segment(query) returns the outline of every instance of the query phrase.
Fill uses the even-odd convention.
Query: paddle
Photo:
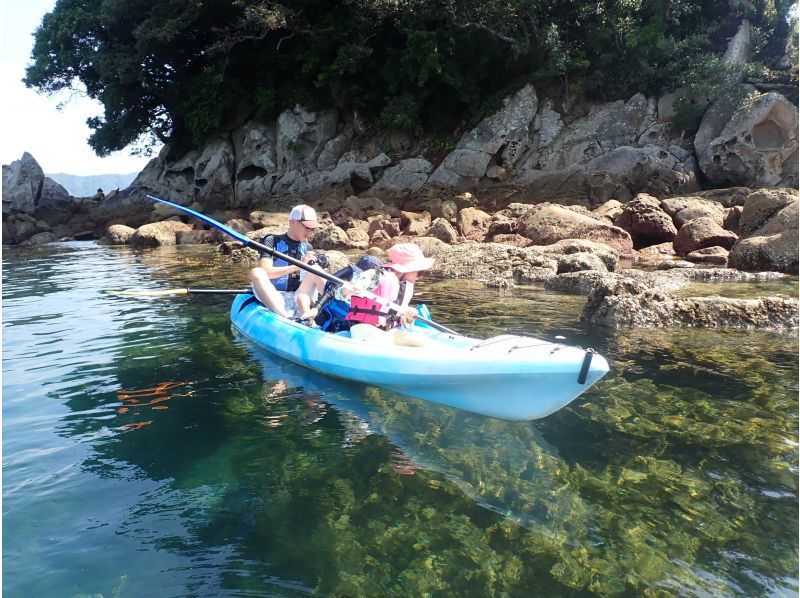
[[[241,233],[205,215],[186,207],[151,195],[146,195],[150,199],[168,205],[191,215],[227,234],[247,246],[251,246],[298,267],[339,285],[345,285],[345,281],[323,270],[310,265],[253,240]],[[367,291],[359,291],[360,294],[378,303],[390,311],[397,313],[405,312],[406,308]],[[456,332],[425,318],[417,316],[416,319],[440,331],[458,336]]]
[[[118,296],[165,296],[176,295],[199,294],[241,294],[252,293],[252,289],[203,289],[182,288],[178,289],[135,290],[104,290],[103,293]]]

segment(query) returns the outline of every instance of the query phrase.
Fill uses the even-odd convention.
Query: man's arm
[[[268,278],[273,279],[277,279],[283,276],[299,272],[300,268],[294,265],[278,266],[274,266],[272,258],[266,257],[259,260],[258,265],[266,271]]]

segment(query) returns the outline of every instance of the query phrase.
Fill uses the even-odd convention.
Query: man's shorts
[[[299,318],[300,316],[299,309],[295,301],[296,293],[297,292],[281,291],[280,292],[284,299],[284,309],[288,315],[289,318]]]
[[[295,299],[296,295],[296,291],[291,292],[287,291],[278,291],[283,298],[284,302],[284,309],[289,318],[299,318],[300,314]],[[254,293],[259,301],[265,306],[268,304],[256,293]]]

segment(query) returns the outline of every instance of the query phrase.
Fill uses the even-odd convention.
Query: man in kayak
[[[352,289],[353,295],[350,300],[350,310],[346,319],[387,329],[396,327],[398,323],[404,327],[410,326],[416,315],[417,311],[409,306],[414,290],[414,284],[422,271],[429,269],[434,264],[434,259],[425,257],[419,247],[412,243],[396,244],[388,250],[389,261],[380,269],[378,282],[372,292],[383,299],[400,305],[404,310],[400,313],[391,313],[386,306],[367,297],[358,296],[358,289]]]
[[[324,286],[325,281],[320,277],[280,258],[273,258],[268,252],[261,250],[259,265],[252,269],[250,275],[254,293],[261,303],[276,313],[285,317],[305,320],[313,318],[317,312],[311,305],[312,300]],[[267,235],[261,240],[261,244],[312,266],[317,264],[317,258],[307,240],[310,235],[319,224],[315,210],[310,206],[302,204],[294,207],[289,214],[289,226],[287,232],[281,235]]]

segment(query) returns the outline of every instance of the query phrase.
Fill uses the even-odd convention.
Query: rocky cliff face
[[[239,129],[175,160],[167,160],[168,148],[135,180],[128,192],[134,198],[150,192],[205,209],[255,208],[269,205],[272,199],[289,195],[342,198],[355,194],[383,197],[416,192],[427,185],[460,192],[484,189],[502,183],[529,187],[529,201],[572,197],[593,207],[611,199],[626,201],[642,191],[660,197],[684,194],[714,186],[797,186],[797,109],[780,94],[752,92],[746,106],[733,110],[726,98],[720,98],[709,110],[693,143],[670,130],[668,114],[660,115],[657,100],[638,94],[628,100],[595,105],[578,118],[555,110],[552,100],[541,100],[530,84],[506,99],[502,108],[463,135],[455,147],[437,161],[430,152],[418,155],[420,141],[398,133],[371,139],[359,134],[356,117],[344,118],[333,110],[313,114],[299,107],[283,112],[274,123],[247,123]]]
[[[387,198],[417,193],[477,191],[511,186],[523,190],[514,201],[573,203],[592,209],[611,199],[627,202],[640,192],[660,198],[690,194],[701,189],[736,185],[797,187],[798,109],[777,92],[761,94],[750,88],[746,106],[734,106],[730,98],[720,97],[708,110],[692,143],[670,128],[671,102],[637,94],[629,99],[566,111],[528,85],[506,99],[501,109],[464,134],[450,152],[436,155],[411,136],[396,131],[370,138],[361,128],[356,115],[343,115],[334,110],[310,112],[299,106],[283,112],[273,123],[249,123],[175,159],[167,147],[138,175],[129,188],[110,197],[78,200],[47,178],[30,154],[3,168],[4,242],[17,243],[43,228],[36,221],[47,223],[58,236],[70,236],[79,230],[104,230],[105,225],[119,223],[135,226],[159,219],[157,209],[144,195],[153,194],[203,211],[252,210],[278,207],[297,198],[340,200],[353,195]]]

